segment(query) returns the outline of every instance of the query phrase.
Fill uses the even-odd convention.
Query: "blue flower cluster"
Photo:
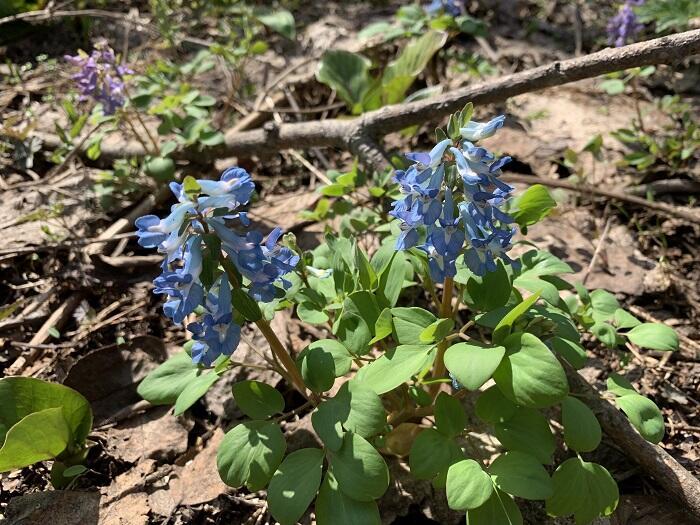
[[[288,287],[290,283],[282,277],[295,269],[299,259],[291,250],[277,244],[282,231],[276,227],[266,240],[258,231],[249,231],[250,222],[245,212],[238,209],[248,203],[254,190],[254,184],[249,174],[243,169],[235,167],[225,170],[219,181],[197,180],[194,185],[171,183],[170,188],[179,202],[172,206],[170,214],[162,219],[154,215],[146,215],[136,220],[138,243],[145,248],[156,248],[165,255],[161,274],[154,281],[154,293],[167,295],[163,312],[176,323],[181,323],[193,312],[198,313],[198,321],[187,324],[187,328],[193,335],[192,359],[195,363],[210,366],[219,355],[231,355],[239,343],[241,326],[236,324],[232,307],[232,285],[226,273],[220,271],[213,284],[207,290],[201,279],[204,268],[203,233],[214,233],[220,241],[222,250],[246,282],[237,284],[246,286],[248,294],[257,301],[270,302],[277,296],[276,282]],[[208,257],[214,257],[213,266],[218,269],[218,253],[209,253]],[[227,220],[234,224],[236,231],[227,225]]]
[[[644,27],[639,21],[632,7],[644,4],[644,0],[626,0],[619,9],[617,14],[609,20],[607,27],[608,38],[609,44],[618,47],[624,46],[629,40],[633,40],[637,33]]]
[[[427,253],[431,278],[438,283],[456,275],[456,260],[463,253],[465,264],[478,276],[497,269],[495,259],[500,258],[509,264],[515,263],[507,255],[515,229],[509,226],[515,221],[501,209],[514,188],[499,179],[502,167],[510,161],[509,157],[497,158],[483,147],[474,146],[474,142],[492,136],[504,125],[505,116],[499,116],[485,123],[471,122],[460,129],[461,139],[457,141],[446,139],[437,144],[430,152],[405,154],[412,164],[407,170],[397,170],[394,179],[399,185],[403,197],[393,203],[391,214],[400,221],[401,232],[397,240],[396,248],[402,250],[417,247]],[[453,188],[446,174],[456,172],[461,180],[458,188]],[[425,241],[420,245],[421,232],[425,232]],[[459,198],[454,197],[459,189]]]
[[[128,68],[118,64],[114,51],[105,43],[97,43],[90,56],[81,51],[75,56],[64,56],[67,61],[81,69],[71,77],[76,81],[80,96],[80,100],[84,101],[92,98],[97,102],[102,104],[104,115],[111,115],[125,103],[124,82],[123,75],[134,73]]]

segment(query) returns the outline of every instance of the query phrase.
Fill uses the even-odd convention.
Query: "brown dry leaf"
[[[170,413],[170,407],[156,407],[143,414],[130,418],[111,428],[106,430],[107,451],[113,456],[129,463],[135,463],[142,459],[169,459],[184,453],[187,447],[188,430],[181,424],[181,420]]]
[[[216,470],[216,455],[218,447],[223,439],[224,433],[221,429],[217,429],[201,451],[189,462],[183,467],[177,468],[169,477],[167,487],[155,491],[148,497],[154,511],[162,515],[169,515],[173,509],[180,505],[197,505],[211,501],[230,489],[221,480]]]
[[[133,468],[115,478],[110,486],[103,489],[103,496],[100,507],[100,525],[139,525],[147,523],[150,510],[148,504],[148,496],[146,492],[148,484],[147,476],[155,470],[155,461],[149,459],[139,463]]]
[[[415,423],[404,422],[393,428],[391,432],[386,435],[385,447],[387,452],[402,457],[406,457],[409,453],[412,445],[418,434],[425,428]]]
[[[136,391],[137,384],[153,369],[167,358],[167,353],[161,340],[151,336],[141,336],[132,340],[127,348],[108,348],[95,350],[82,357],[71,367],[64,383],[84,395],[91,404],[96,426],[129,405],[142,400]]]
[[[69,491],[51,491],[28,494],[12,499],[8,504],[3,522],[8,525],[46,525],[48,517],[52,525],[92,525],[100,523],[99,519],[100,515],[99,506],[100,494],[93,491],[89,492]]]

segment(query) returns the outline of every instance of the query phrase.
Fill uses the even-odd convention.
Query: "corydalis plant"
[[[243,169],[233,167],[223,172],[219,181],[188,178],[182,183],[170,182],[170,188],[179,202],[172,206],[170,214],[162,219],[154,215],[143,216],[136,220],[138,242],[142,247],[157,248],[164,256],[161,275],[154,280],[154,293],[167,295],[163,312],[177,324],[187,322],[186,327],[193,335],[195,342],[191,349],[193,363],[210,366],[222,355],[230,356],[239,344],[241,324],[245,317],[255,322],[261,318],[255,301],[270,302],[279,294],[276,285],[290,286],[283,276],[294,269],[299,259],[290,249],[276,244],[282,232],[279,228],[274,229],[265,240],[259,232],[250,229],[250,222],[242,207],[248,203],[254,190],[254,184],[249,174]],[[245,313],[233,310],[234,303],[249,311]]]
[[[624,46],[629,41],[634,41],[635,37],[644,26],[639,21],[633,7],[643,5],[645,0],[626,0],[619,8],[618,13],[610,19],[607,26],[608,40],[609,44],[618,47]]]
[[[65,59],[80,70],[71,77],[75,80],[79,91],[81,101],[93,100],[101,104],[105,115],[112,115],[120,108],[124,106],[126,100],[124,76],[134,73],[131,69],[118,63],[117,57],[112,49],[104,42],[97,43],[90,55],[81,50],[74,56],[66,55]]]
[[[412,163],[409,169],[396,171],[395,179],[405,197],[394,202],[391,214],[400,220],[402,233],[397,240],[396,249],[404,250],[418,245],[421,233],[425,233],[425,242],[418,247],[427,253],[431,277],[434,281],[441,282],[456,275],[456,263],[458,256],[463,254],[466,265],[477,275],[481,276],[496,269],[496,259],[500,258],[509,264],[513,262],[507,255],[515,229],[510,226],[515,221],[502,209],[514,188],[499,179],[502,167],[510,161],[510,157],[495,158],[487,149],[475,146],[474,142],[492,136],[504,124],[505,116],[499,116],[485,123],[469,121],[470,111],[463,115],[464,126],[459,129],[460,139],[444,138],[428,153],[410,153],[405,155]]]

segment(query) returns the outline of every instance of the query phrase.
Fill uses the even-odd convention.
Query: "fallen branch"
[[[610,190],[583,184],[575,184],[563,181],[538,177],[534,176],[505,174],[502,179],[507,182],[531,184],[541,184],[549,187],[558,188],[585,194],[626,202],[650,209],[670,216],[680,218],[696,224],[700,225],[700,215],[683,208],[659,202],[650,201],[643,198],[618,191]]]
[[[418,124],[423,124],[446,116],[460,109],[468,102],[478,105],[502,102],[514,96],[569,83],[629,68],[676,62],[694,54],[700,53],[700,30],[694,30],[613,49],[606,49],[589,55],[552,63],[487,82],[455,90],[446,94],[417,102],[387,106],[352,119],[346,118],[277,124],[269,121],[262,128],[246,131],[239,125],[225,132],[225,144],[202,152],[185,152],[182,157],[197,161],[228,156],[249,156],[289,149],[306,149],[314,147],[336,147],[348,149],[356,153],[358,143],[370,141],[376,142],[384,135]],[[102,147],[102,158],[141,157],[147,154],[137,142],[122,142]],[[45,148],[54,148],[61,144],[59,137],[47,134],[37,134],[44,142]],[[263,112],[254,112],[245,119],[247,126],[259,123]],[[380,158],[376,156],[362,160],[373,166]]]
[[[700,481],[691,474],[662,448],[647,441],[637,432],[625,416],[609,402],[601,398],[597,391],[577,372],[565,362],[564,365],[571,390],[580,395],[580,399],[587,404],[596,415],[604,431],[623,451],[631,459],[638,464],[645,472],[656,480],[666,493],[692,512],[695,517],[700,519]]]

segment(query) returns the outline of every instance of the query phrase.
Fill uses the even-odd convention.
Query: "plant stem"
[[[293,385],[305,398],[310,399],[317,404],[318,400],[316,396],[312,393],[310,397],[307,393],[304,381],[296,364],[267,321],[263,316],[254,322],[258,327],[270,346],[273,355],[280,363],[289,377]],[[239,288],[241,285],[236,275],[232,262],[221,253],[220,256],[220,261],[232,285]]]
[[[439,314],[440,318],[450,318],[452,315],[452,309],[451,305],[454,286],[454,280],[450,277],[446,277],[443,283],[443,292],[441,305]],[[444,355],[450,341],[443,339],[438,345],[436,358],[432,376],[435,379],[442,377],[446,374],[446,370],[444,362]],[[442,384],[438,382],[430,385],[430,392],[433,398],[437,395]]]
[[[147,136],[154,148],[154,152],[156,155],[160,155],[160,149],[159,145],[155,139],[152,135],[142,119],[138,111],[133,111],[142,128],[145,132]],[[131,100],[130,94],[126,86],[126,82],[124,82],[124,92],[129,100]]]

